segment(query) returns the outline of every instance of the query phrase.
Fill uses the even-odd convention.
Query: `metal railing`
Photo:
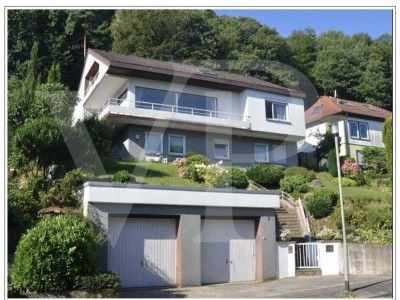
[[[216,118],[233,120],[248,121],[249,117],[239,114],[232,113],[213,110],[209,110],[172,105],[156,103],[148,102],[142,102],[123,99],[110,98],[100,108],[97,113],[99,115],[109,106],[122,106],[138,108],[143,109],[148,109],[154,111],[163,111],[175,113],[189,114],[199,116],[211,117]]]
[[[281,191],[281,199],[285,200],[289,202],[294,206],[297,206],[296,200],[289,194],[283,191]]]
[[[300,213],[300,217],[302,222],[304,226],[308,236],[310,237],[310,233],[311,233],[308,219],[305,213],[305,212],[304,208],[302,204],[302,201],[299,197],[298,202],[298,208]]]
[[[253,186],[255,186],[253,187],[257,190],[268,190],[268,189],[251,180],[248,180],[249,184]]]
[[[85,90],[84,93],[85,97],[86,95],[87,94],[89,90],[93,85],[96,81],[99,75],[99,72],[97,72],[93,78],[89,81],[88,85]]]
[[[320,268],[320,255],[319,250],[320,244],[318,243],[296,243],[295,246],[295,252],[296,268]]]

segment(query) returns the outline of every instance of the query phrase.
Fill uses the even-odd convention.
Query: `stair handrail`
[[[253,185],[259,190],[268,190],[268,189],[255,182],[251,180],[248,180],[249,184]]]
[[[307,217],[306,216],[304,208],[302,204],[302,202],[301,198],[298,198],[298,208],[300,212],[300,214],[301,220],[305,228],[308,235],[311,236],[310,234],[311,232],[309,222]]]
[[[297,206],[296,200],[289,194],[283,191],[281,191],[281,198],[289,202],[294,206]]]

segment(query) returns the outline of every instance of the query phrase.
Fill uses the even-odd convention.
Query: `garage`
[[[177,228],[175,219],[139,218],[109,217],[109,248],[108,269],[120,275],[122,287],[170,286],[176,284],[176,236]]]
[[[201,233],[201,280],[202,284],[248,281],[255,281],[255,220],[233,220],[211,219],[203,219]]]

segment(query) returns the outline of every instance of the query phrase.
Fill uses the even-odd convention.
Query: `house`
[[[114,156],[119,157],[152,160],[160,159],[170,162],[190,151],[206,155],[211,163],[223,160],[225,164],[247,166],[255,162],[281,164],[287,166],[297,166],[297,141],[303,139],[305,133],[303,93],[278,86],[255,78],[206,69],[182,64],[160,61],[90,49],[87,56],[79,88],[80,101],[76,107],[74,115],[75,122],[88,113],[95,114],[101,119],[108,119],[115,125]],[[99,268],[119,273],[123,287],[166,286],[173,285],[188,286],[215,283],[276,279],[282,272],[276,261],[275,209],[280,207],[280,193],[276,191],[260,191],[190,188],[97,182],[86,182],[83,187],[83,214],[98,224],[107,235],[107,242],[99,254]]]
[[[331,125],[334,119],[338,120],[338,125],[340,140],[340,156],[350,156],[356,159],[357,164],[362,165],[362,158],[361,151],[365,146],[384,147],[382,136],[382,126],[385,119],[392,116],[391,112],[373,105],[364,103],[331,97],[327,96],[323,96],[305,112],[306,130],[305,144],[309,147],[302,146],[310,150],[310,146],[316,146],[319,140],[316,136],[317,133],[324,134]]]
[[[115,126],[115,137],[113,143],[114,156],[124,158],[132,157],[138,160],[151,160],[161,156],[164,161],[170,162],[190,151],[206,155],[211,163],[223,160],[225,165],[236,165],[246,167],[253,163],[269,163],[296,166],[298,162],[297,155],[297,141],[304,139],[305,129],[303,100],[306,95],[302,92],[289,89],[255,78],[172,62],[168,62],[89,49],[81,79],[79,90],[80,101],[76,107],[74,116],[75,122],[87,113],[97,114],[100,119],[109,119]]]

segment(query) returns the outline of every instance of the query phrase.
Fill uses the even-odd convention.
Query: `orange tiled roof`
[[[326,117],[334,115],[342,114],[346,114],[357,115],[361,117],[384,119],[392,116],[392,112],[386,110],[370,104],[364,103],[343,99],[326,96],[323,96],[313,105],[305,112],[305,118],[306,124],[310,124],[321,120]]]

